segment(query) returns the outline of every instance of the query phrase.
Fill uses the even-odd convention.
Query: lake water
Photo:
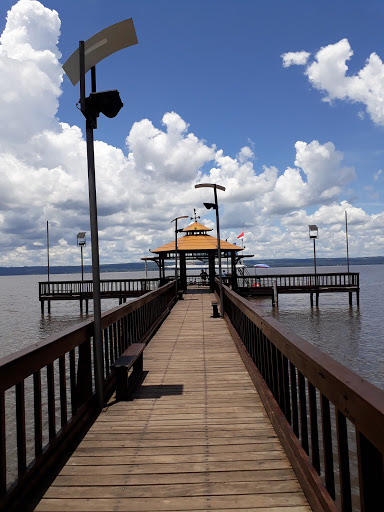
[[[311,343],[377,386],[384,389],[384,333],[383,320],[384,300],[382,290],[382,284],[384,280],[384,265],[350,267],[351,272],[360,272],[360,306],[356,307],[355,294],[353,294],[353,305],[349,306],[348,293],[320,294],[319,307],[310,307],[309,294],[287,295],[279,295],[279,308],[272,308],[271,298],[258,298],[253,300],[289,328]],[[59,301],[51,303],[51,314],[42,316],[38,296],[38,281],[46,281],[46,276],[0,276],[0,357],[10,354],[88,318],[92,313],[92,301],[90,301],[89,315],[80,314],[78,301]],[[287,273],[293,274],[312,272],[311,268],[283,268],[257,269],[257,275]],[[101,279],[138,278],[145,277],[143,272],[104,273]],[[51,275],[51,281],[70,280],[78,280],[80,275]],[[346,271],[340,267],[318,267],[318,273]],[[102,310],[117,306],[118,300],[102,300]],[[158,271],[148,272],[148,277],[158,277]],[[92,279],[86,274],[83,279]]]

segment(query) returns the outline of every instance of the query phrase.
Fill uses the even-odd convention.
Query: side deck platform
[[[212,318],[211,302],[214,295],[195,290],[178,302],[144,352],[145,379],[137,388],[132,400],[127,402],[116,402],[113,397],[36,507],[36,511],[213,511],[302,512],[311,510],[244,365],[224,321],[220,318]]]

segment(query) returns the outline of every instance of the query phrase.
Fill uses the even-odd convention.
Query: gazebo
[[[206,261],[208,270],[208,282],[212,291],[214,287],[215,271],[215,260],[218,256],[217,245],[217,238],[207,233],[213,229],[211,229],[196,221],[181,231],[186,234],[177,240],[177,253],[180,260],[180,287],[187,290],[187,261],[196,260]],[[220,239],[221,257],[230,259],[231,263],[231,284],[233,289],[237,289],[237,281],[236,264],[240,258],[237,253],[243,250],[243,248]],[[158,256],[152,259],[159,265],[160,280],[165,280],[165,264],[166,260],[175,259],[175,240],[151,251]]]

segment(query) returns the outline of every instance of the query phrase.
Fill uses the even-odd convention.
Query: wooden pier
[[[349,293],[349,304],[352,305],[352,295],[356,295],[356,304],[359,305],[359,273],[340,273],[296,274],[274,274],[257,276],[245,275],[224,277],[222,282],[244,296],[270,296],[274,305],[278,306],[278,295],[283,294],[296,294],[301,293],[309,294],[311,307],[315,304],[319,306],[319,295],[326,293]],[[88,314],[88,303],[93,297],[93,284],[92,280],[80,281],[69,281],[61,281],[39,282],[39,298],[41,305],[41,313],[44,314],[45,302],[48,306],[48,314],[51,310],[51,301],[79,301],[81,313],[83,310],[83,301]],[[128,298],[138,297],[158,287],[174,277],[169,277],[145,279],[126,279],[100,280],[100,293],[101,299],[118,299],[121,305]],[[188,275],[185,279],[187,287],[194,286],[205,288],[212,284],[207,280],[203,280],[200,275]]]
[[[142,511],[234,511],[280,512],[307,511],[378,512],[377,503],[384,503],[384,393],[282,325],[267,313],[226,286],[223,287],[224,318],[214,316],[212,304],[217,302],[219,281],[215,280],[215,295],[204,289],[189,290],[182,301],[173,281],[132,301],[104,312],[101,319],[103,364],[102,387],[105,407],[99,411],[93,342],[94,324],[90,319],[0,360],[0,509],[8,511],[102,511],[109,510]],[[111,367],[121,367],[127,351],[137,353],[144,349],[144,372],[131,400],[117,402],[114,395],[119,381]]]
[[[70,280],[68,281],[55,281],[39,282],[39,300],[41,304],[41,313],[44,314],[44,305],[46,301],[50,313],[51,301],[63,301],[61,300],[79,301],[81,313],[83,310],[83,301],[85,305],[88,314],[88,303],[93,297],[93,280]],[[138,297],[159,287],[160,278],[144,279],[104,279],[100,281],[100,297],[103,299],[119,299],[119,304],[125,302],[127,298]]]
[[[177,303],[172,312],[145,350],[144,369],[147,375],[131,401],[116,403],[113,397],[37,506],[36,511],[71,511],[124,510],[147,511],[229,510],[302,512],[311,510],[225,324],[221,318],[212,318],[212,294],[200,294],[187,294],[184,300]]]
[[[359,294],[360,290],[359,281],[359,273],[345,272],[336,272],[334,273],[300,274],[267,274],[250,276],[246,275],[237,278],[237,282],[238,286],[237,290],[241,295],[248,296],[271,296],[274,305],[278,305],[278,296],[281,294],[309,294],[311,307],[314,305],[314,296],[317,307],[319,304],[319,298],[320,294],[331,293],[348,293],[349,299],[349,304],[352,305],[352,298],[354,293],[356,298],[356,304],[359,305]]]

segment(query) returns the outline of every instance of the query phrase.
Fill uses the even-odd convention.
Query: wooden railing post
[[[77,408],[88,400],[92,395],[92,371],[91,344],[91,340],[89,339],[83,343],[79,346],[78,363],[77,373],[76,390],[76,408]]]

